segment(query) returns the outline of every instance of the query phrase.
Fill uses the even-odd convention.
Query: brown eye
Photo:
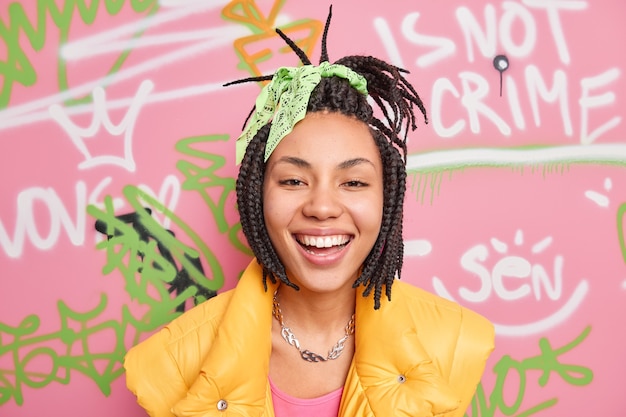
[[[301,180],[295,179],[286,179],[288,180],[283,180],[279,181],[280,186],[281,185],[288,186],[300,186],[304,184]]]
[[[368,184],[364,182],[357,180],[352,180],[345,183],[343,184],[346,186],[352,188],[357,188],[364,187],[368,186]]]

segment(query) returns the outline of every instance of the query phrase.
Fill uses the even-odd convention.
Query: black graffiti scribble
[[[193,299],[196,305],[200,302],[210,298],[216,295],[216,291],[211,290],[199,285],[191,278],[187,269],[184,265],[178,266],[171,252],[168,248],[150,228],[145,226],[141,220],[141,216],[136,212],[119,215],[114,217],[120,221],[131,226],[138,236],[140,241],[145,243],[152,242],[156,242],[156,247],[161,256],[176,272],[174,278],[168,281],[168,292],[177,296],[182,295],[190,288],[195,288],[195,293]],[[109,225],[103,220],[97,220],[95,223],[95,229],[99,232],[107,236],[107,240],[123,235],[125,232],[113,226]],[[188,262],[191,263],[196,270],[203,272],[202,264],[198,258],[185,253],[183,255]],[[142,261],[142,265],[137,268],[138,274],[143,272],[143,264],[146,254],[142,249],[137,249],[137,255]],[[176,306],[176,312],[185,312],[186,303],[183,301]],[[153,263],[153,267],[159,271],[164,271],[163,266],[158,263]],[[169,229],[161,228],[174,238],[176,234]],[[144,209],[147,215],[151,215],[152,212],[150,208],[146,207]]]

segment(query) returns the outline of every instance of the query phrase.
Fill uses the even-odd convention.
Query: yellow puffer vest
[[[483,317],[458,305],[399,281],[394,283],[391,303],[383,297],[380,310],[373,310],[373,298],[357,295],[355,317],[356,323],[355,352],[344,388],[339,415],[347,417],[386,417],[394,415],[462,417],[468,406],[484,369],[485,363],[494,346],[494,327]],[[275,286],[270,283],[267,293],[263,289],[261,267],[254,260],[246,270],[236,288],[211,299],[189,311],[146,340],[131,349],[125,359],[127,386],[137,396],[139,404],[153,417],[234,416],[274,417],[268,378],[271,347],[272,299]]]

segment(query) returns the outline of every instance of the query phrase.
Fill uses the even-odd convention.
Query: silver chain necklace
[[[326,358],[307,349],[301,349],[300,344],[294,333],[289,328],[284,325],[284,321],[281,309],[277,297],[277,292],[275,292],[273,299],[273,315],[279,323],[281,327],[281,336],[288,344],[294,346],[299,352],[303,360],[310,362],[320,362],[337,359],[341,354],[343,352],[345,343],[348,339],[355,331],[355,317],[353,313],[351,318],[345,328],[345,334],[329,351]]]

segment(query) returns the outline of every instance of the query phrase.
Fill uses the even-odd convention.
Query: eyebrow
[[[311,164],[308,162],[300,158],[296,157],[288,156],[284,156],[286,157],[281,157],[277,162],[276,160],[276,164],[283,163],[294,165],[298,167],[305,168],[310,168]]]
[[[312,167],[310,163],[303,159],[296,157],[286,156],[279,159],[276,163],[285,163],[295,165],[295,166],[308,169]],[[368,158],[355,158],[346,160],[340,163],[337,168],[341,170],[348,169],[361,164],[366,163],[375,166]]]
[[[365,163],[369,164],[373,166],[375,165],[368,159],[366,158],[353,158],[355,159],[351,159],[341,162],[338,167],[340,169],[346,169]]]

